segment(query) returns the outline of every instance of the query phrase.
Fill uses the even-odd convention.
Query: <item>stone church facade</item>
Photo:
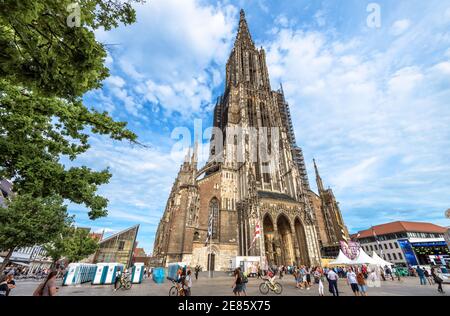
[[[155,240],[153,255],[166,265],[172,262],[186,262],[192,266],[197,265],[219,271],[230,270],[232,257],[240,256],[259,256],[263,265],[290,265],[295,264],[320,265],[325,248],[331,246],[348,237],[339,209],[331,189],[325,190],[322,185],[317,196],[310,188],[302,152],[296,143],[288,105],[285,100],[282,87],[275,91],[271,89],[264,49],[255,47],[249,31],[244,12],[241,11],[238,34],[226,67],[226,81],[224,94],[219,98],[214,110],[213,131],[210,143],[210,156],[205,166],[198,168],[197,148],[187,154],[171,190],[164,214],[159,224]],[[260,231],[260,238],[255,238],[256,231]]]

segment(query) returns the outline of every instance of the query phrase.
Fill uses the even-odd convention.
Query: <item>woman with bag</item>
[[[437,275],[434,268],[431,268],[431,275],[433,278],[435,283],[438,284],[438,292],[442,293],[443,294],[444,292],[442,286],[443,279]]]
[[[55,271],[51,271],[44,282],[40,284],[33,294],[33,296],[56,296],[57,292],[56,281],[57,272]]]

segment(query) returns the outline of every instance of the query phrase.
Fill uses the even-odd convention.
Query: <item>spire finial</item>
[[[324,192],[324,188],[322,180],[319,173],[317,165],[315,159],[313,159],[314,166],[315,170],[316,176],[317,187],[319,191],[319,195],[323,190]]]
[[[189,147],[187,153],[186,153],[184,162],[187,163],[191,162],[190,161],[191,149],[191,147]]]
[[[237,36],[236,41],[238,41],[242,43],[244,42],[248,42],[253,46],[254,44],[250,34],[245,16],[245,12],[242,8],[240,11],[240,16],[239,27]]]
[[[197,137],[196,137],[194,146],[191,160],[192,163],[197,163],[198,161],[197,162],[198,156],[198,141]]]

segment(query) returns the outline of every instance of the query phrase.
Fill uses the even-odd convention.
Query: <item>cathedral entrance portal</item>
[[[271,266],[275,264],[277,264],[277,257],[276,248],[274,243],[274,239],[275,233],[274,226],[271,217],[267,214],[266,214],[263,221],[263,227],[265,247],[265,252],[268,264]]]
[[[282,214],[278,218],[277,222],[278,240],[277,246],[277,251],[280,255],[278,262],[279,265],[291,265],[295,262],[294,249],[294,242],[292,234],[291,226],[289,220],[286,216]]]
[[[306,237],[303,224],[302,223],[298,217],[297,217],[294,224],[295,228],[295,233],[297,240],[299,253],[298,254],[297,260],[297,264],[309,266],[310,265],[307,246],[306,239]]]

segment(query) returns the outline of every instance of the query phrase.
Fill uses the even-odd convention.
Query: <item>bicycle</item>
[[[278,295],[281,294],[283,289],[281,284],[277,282],[271,282],[270,279],[266,278],[265,278],[263,283],[260,284],[259,289],[261,293],[261,294],[266,295],[271,291]]]
[[[173,278],[167,277],[167,279],[171,281],[173,285],[169,290],[169,296],[186,296],[186,292],[183,286],[174,280]]]
[[[117,289],[115,290],[118,290],[122,288],[123,290],[127,290],[131,289],[132,284],[127,275],[122,274],[120,277],[119,281],[119,285]]]

